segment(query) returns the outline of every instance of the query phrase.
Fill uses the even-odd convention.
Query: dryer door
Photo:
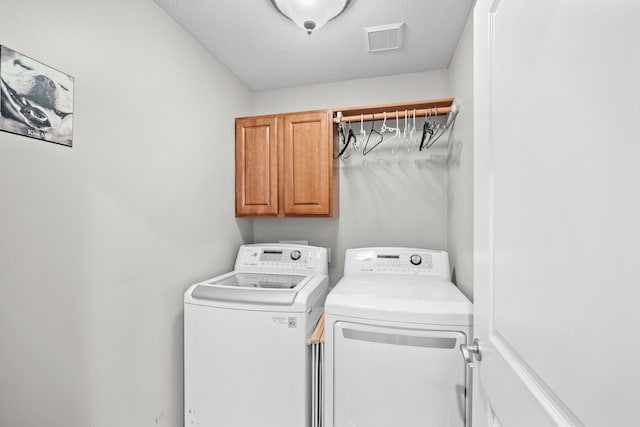
[[[468,342],[466,335],[461,332],[383,327],[346,322],[337,322],[334,326],[334,427],[434,426],[443,427],[461,427],[465,426],[466,401],[466,366],[459,354],[458,345]]]

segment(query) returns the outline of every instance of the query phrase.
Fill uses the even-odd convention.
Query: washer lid
[[[300,275],[266,274],[250,273],[237,273],[226,277],[212,280],[207,282],[207,284],[214,285],[247,288],[282,289],[294,289],[308,276]]]
[[[453,283],[414,279],[385,278],[381,279],[369,278],[348,278],[344,277],[328,295],[325,305],[325,313],[329,315],[336,315],[386,321],[393,321],[422,324],[472,326],[473,305]]]
[[[268,305],[292,305],[298,293],[298,289],[308,276],[296,275],[263,274],[249,273],[236,273],[231,275],[209,281],[195,286],[191,294],[194,299],[235,302],[267,304]]]

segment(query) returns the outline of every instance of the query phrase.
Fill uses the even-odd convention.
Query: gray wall
[[[399,149],[394,155],[388,149],[370,154],[365,157],[358,153],[340,164],[340,190],[339,217],[332,219],[254,219],[254,241],[259,242],[285,240],[308,240],[310,244],[332,248],[332,262],[330,266],[331,283],[335,284],[342,276],[345,249],[353,247],[370,246],[398,246],[421,247],[446,250],[447,246],[447,144],[438,144],[428,152],[408,152]],[[446,97],[450,95],[447,70],[340,82],[260,92],[254,95],[254,114],[276,113],[338,107],[389,103]],[[361,123],[354,123],[355,131],[359,130]],[[422,119],[418,119],[418,126],[422,126]],[[365,123],[365,129],[369,129],[370,123]]]
[[[252,93],[150,0],[87,1],[83,0],[3,0],[0,16],[0,42],[75,77],[74,147],[70,148],[0,132],[0,398],[0,426],[97,427],[182,426],[182,294],[189,284],[230,269],[239,243],[252,240],[252,221],[234,219],[233,158],[233,117],[250,114]]]
[[[449,254],[456,284],[469,298],[473,299],[473,136],[473,27],[472,14],[470,14],[449,66],[449,82],[451,96],[455,97],[461,108],[456,120],[450,140],[448,162],[448,194],[447,198],[448,223],[447,236]]]

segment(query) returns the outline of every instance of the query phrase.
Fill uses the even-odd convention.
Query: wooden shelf
[[[405,111],[413,116],[414,108],[416,111],[416,116],[419,117],[426,115],[445,115],[451,112],[451,107],[455,98],[444,98],[438,99],[391,104],[385,104],[340,108],[333,109],[334,123],[345,122],[356,122],[361,120],[361,117],[364,121],[379,120],[383,120],[385,112],[388,119],[395,119],[397,111],[399,118],[405,118]],[[338,119],[338,113],[342,113],[342,118]]]

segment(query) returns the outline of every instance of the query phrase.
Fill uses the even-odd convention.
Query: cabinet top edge
[[[261,115],[244,116],[240,117],[235,117],[236,120],[250,119],[257,118],[272,118],[285,116],[290,115],[310,114],[325,113],[332,116],[334,109],[320,109],[318,110],[300,111],[280,113]]]

